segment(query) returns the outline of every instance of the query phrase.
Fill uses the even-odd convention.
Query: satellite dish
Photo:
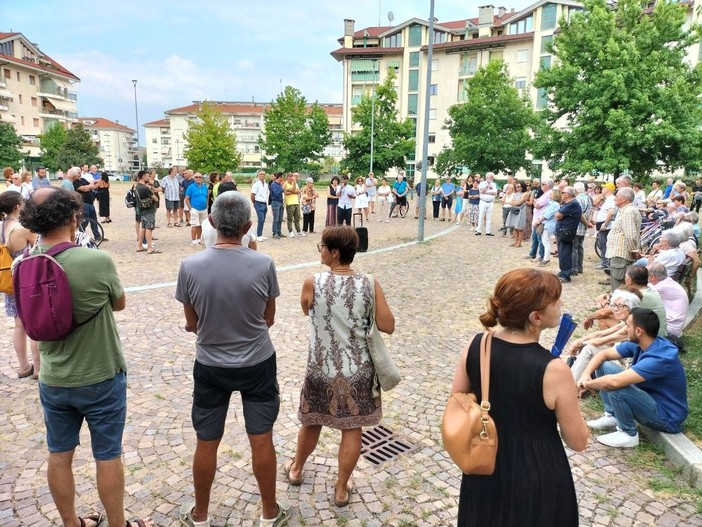
[[[392,24],[395,18],[394,13],[391,11],[389,11],[387,16],[390,23],[391,24]]]

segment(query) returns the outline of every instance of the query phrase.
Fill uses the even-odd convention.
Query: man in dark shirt
[[[566,283],[571,281],[572,259],[572,255],[573,241],[575,237],[577,228],[582,216],[582,209],[575,197],[576,193],[572,186],[565,186],[561,192],[562,196],[561,208],[556,214],[557,223],[556,226],[556,232],[558,240],[558,254],[560,273],[558,274],[560,281]]]
[[[101,239],[97,223],[97,217],[96,210],[94,206],[95,195],[92,191],[96,189],[94,182],[86,180],[82,175],[73,181],[74,190],[78,192],[81,195],[83,203],[83,216],[84,214],[83,228],[85,231],[86,225],[89,222],[96,242],[101,241],[110,241],[105,238]]]

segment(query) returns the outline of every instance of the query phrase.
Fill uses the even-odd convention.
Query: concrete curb
[[[702,489],[702,451],[689,439],[683,433],[669,434],[641,426],[642,433],[653,443],[662,447],[668,460],[677,468],[681,468],[684,476],[689,485],[698,489]],[[698,317],[702,308],[702,288],[699,287],[689,307],[685,326],[686,330]],[[698,270],[698,284],[702,285],[702,270]]]

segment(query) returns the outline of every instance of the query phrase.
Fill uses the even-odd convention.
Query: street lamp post
[[[374,76],[372,87],[371,112],[371,126],[370,149],[370,167],[369,172],[373,173],[373,166],[374,144],[374,121],[375,113],[374,109],[375,105],[375,86],[376,84]],[[376,58],[375,63],[377,67],[378,61]],[[379,66],[377,69],[379,70]]]
[[[433,49],[434,29],[434,16],[435,0],[430,0],[429,35],[427,57],[427,71],[425,91],[424,123],[422,150],[421,196],[419,196],[420,208],[418,227],[418,241],[424,241],[424,232],[426,212],[427,184],[428,146],[431,88],[431,80]]]
[[[134,88],[134,99],[135,109],[136,131],[136,145],[137,165],[137,169],[140,170],[141,168],[141,161],[139,155],[139,124],[138,113],[137,90],[137,80],[132,80]]]

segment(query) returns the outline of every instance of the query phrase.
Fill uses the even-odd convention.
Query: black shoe
[[[571,281],[571,279],[562,277],[559,277],[560,282],[565,283],[570,283]]]
[[[494,236],[494,234],[490,233],[486,233],[486,236]]]
[[[479,236],[482,234],[479,232],[475,232],[475,236]]]
[[[605,274],[610,275],[611,273],[610,269],[608,268],[606,269],[604,269]]]
[[[578,271],[571,271],[571,276],[576,276],[580,274]]]

